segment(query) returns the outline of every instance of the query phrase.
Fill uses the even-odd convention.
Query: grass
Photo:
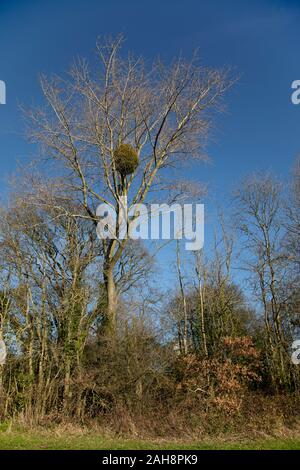
[[[239,442],[235,441],[179,442],[153,441],[114,439],[106,438],[100,435],[77,435],[73,436],[63,435],[57,436],[49,433],[17,432],[0,432],[0,450],[126,450],[170,450],[174,449],[183,450],[253,450],[300,450],[300,439],[273,439],[246,441]]]

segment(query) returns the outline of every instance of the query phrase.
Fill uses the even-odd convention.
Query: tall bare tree
[[[180,194],[180,183],[175,184],[167,168],[182,167],[183,162],[205,157],[203,151],[211,124],[212,110],[220,107],[222,98],[230,83],[226,73],[201,66],[195,57],[189,63],[180,58],[168,66],[158,60],[149,68],[142,58],[123,57],[120,51],[123,40],[119,38],[97,44],[97,69],[95,73],[91,72],[87,62],[83,60],[77,62],[66,79],[56,77],[49,80],[42,78],[41,84],[46,103],[44,108],[28,111],[32,126],[30,134],[33,140],[41,144],[47,160],[54,161],[56,172],[61,171],[61,184],[71,199],[81,205],[81,212],[69,214],[74,217],[83,217],[97,225],[96,207],[101,203],[108,204],[119,215],[122,202],[126,198],[129,210],[135,204],[140,205],[160,193],[166,197],[168,191],[175,188],[175,195]],[[107,301],[106,328],[113,336],[116,326],[117,296],[116,289],[115,268],[127,244],[127,239],[120,236],[120,228],[117,223],[115,238],[101,241],[104,258],[103,275]],[[126,151],[133,160],[129,166],[124,161]],[[49,204],[49,200],[42,203]]]

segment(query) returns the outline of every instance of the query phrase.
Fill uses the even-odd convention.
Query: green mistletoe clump
[[[139,161],[137,153],[135,149],[129,144],[121,144],[115,149],[114,154],[114,158],[116,170],[123,176],[129,175],[135,172],[136,168],[138,167]]]

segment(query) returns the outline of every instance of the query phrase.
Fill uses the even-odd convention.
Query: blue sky
[[[198,47],[204,64],[215,67],[233,66],[241,78],[227,96],[227,112],[217,117],[214,135],[208,150],[213,163],[201,167],[190,176],[196,181],[207,181],[210,187],[210,201],[207,208],[213,212],[213,206],[226,200],[232,188],[242,176],[249,172],[266,169],[287,176],[300,149],[300,106],[291,105],[291,82],[300,78],[299,46],[300,42],[300,1],[258,0],[187,0],[183,1],[171,0],[158,1],[134,0],[0,0],[0,80],[5,80],[7,87],[7,104],[0,107],[0,130],[1,194],[5,196],[5,178],[15,169],[17,161],[27,162],[33,150],[22,137],[23,125],[17,103],[31,104],[40,102],[40,93],[38,83],[38,73],[64,73],[76,55],[86,56],[92,60],[96,36],[124,32],[127,40],[125,47],[150,59],[158,55],[168,60],[180,52],[188,56]]]

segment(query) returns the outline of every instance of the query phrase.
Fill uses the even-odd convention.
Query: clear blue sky
[[[300,106],[292,106],[290,98],[292,81],[300,78],[300,1],[266,0],[184,0],[151,0],[0,0],[0,79],[7,83],[7,104],[0,107],[0,150],[2,193],[6,190],[3,180],[15,167],[17,160],[24,161],[30,156],[31,149],[22,137],[23,125],[18,108],[18,102],[29,104],[39,102],[40,95],[37,77],[39,73],[63,73],[76,55],[92,58],[96,36],[123,32],[127,39],[126,47],[151,59],[159,54],[168,61],[180,51],[189,56],[192,50],[199,47],[203,63],[217,67],[232,65],[241,76],[240,81],[229,94],[227,100],[228,112],[217,119],[217,129],[208,150],[213,162],[210,166],[200,166],[197,174],[192,174],[195,180],[207,181],[210,185],[212,198],[216,202],[224,200],[236,182],[246,173],[262,169],[271,169],[280,174],[287,175],[300,149]]]

